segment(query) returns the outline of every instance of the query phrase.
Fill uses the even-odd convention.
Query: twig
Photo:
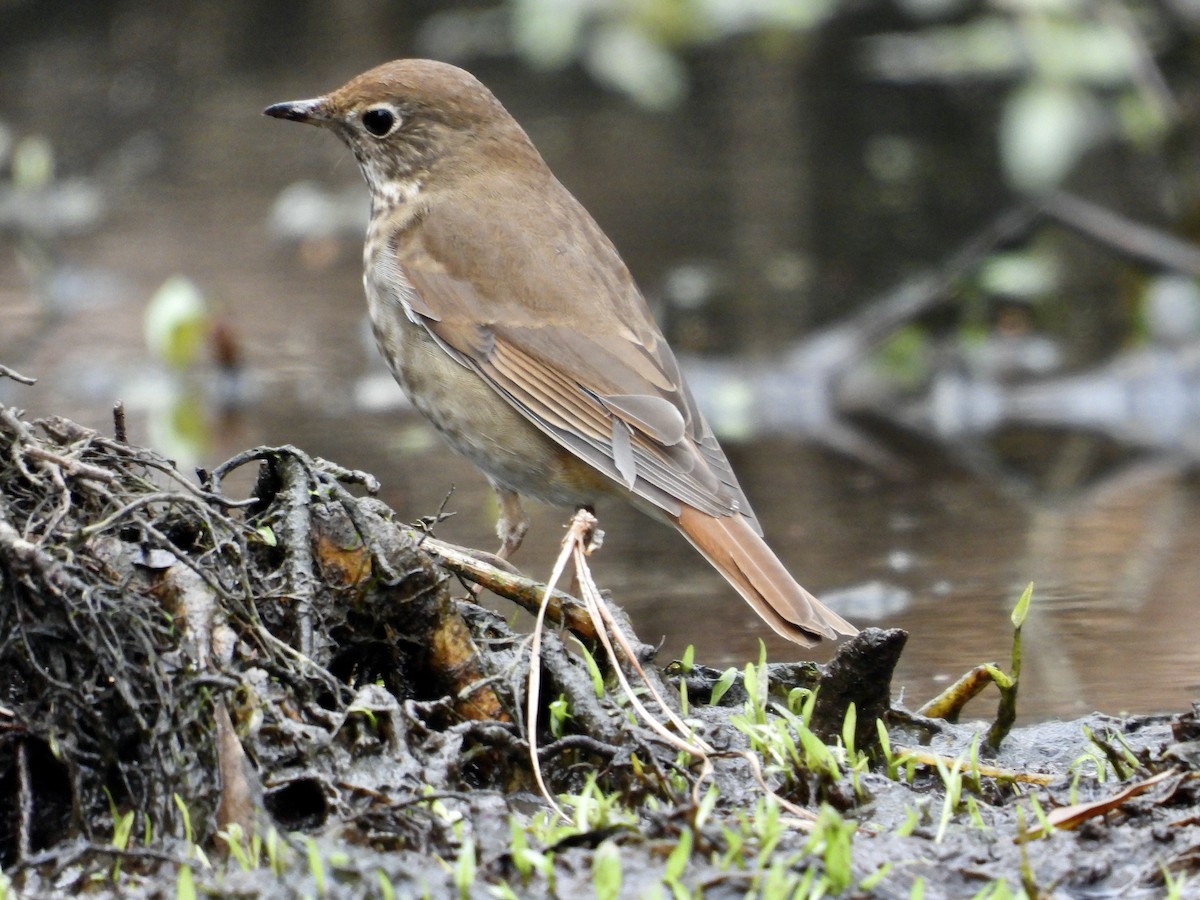
[[[1061,774],[1041,773],[1008,769],[977,763],[974,767],[980,776],[997,779],[1043,786],[1047,786],[1062,778]],[[956,760],[943,754],[933,753],[924,749],[899,745],[894,745],[893,752],[897,758],[908,757],[918,764],[935,769],[940,761],[947,768]]]
[[[195,485],[170,462],[145,449],[122,444],[99,433],[62,417],[52,416],[38,420],[36,424],[59,443],[88,442],[96,449],[143,467],[159,472],[199,499],[228,508],[246,507],[258,502],[257,498],[238,501],[231,500],[218,492],[209,491]],[[19,428],[22,434],[27,435],[30,444],[34,441],[32,433],[24,423],[12,416],[7,408],[0,408],[0,420]]]
[[[1125,5],[1118,3],[1100,3],[1099,18],[1115,27],[1132,45],[1135,53],[1134,82],[1159,110],[1162,115],[1178,122],[1182,114],[1179,101],[1175,97],[1165,76],[1155,57],[1155,52],[1148,44],[1146,30]]]
[[[1069,193],[1060,191],[1051,194],[1043,201],[1042,208],[1045,215],[1066,227],[1108,246],[1127,256],[1144,263],[1169,269],[1194,277],[1200,277],[1200,247],[1165,232],[1137,222]]]
[[[32,385],[36,384],[37,379],[22,374],[6,366],[0,365],[0,377],[7,377],[20,383],[27,385]]]
[[[622,753],[622,748],[600,740],[589,735],[567,735],[544,747],[539,750],[539,756],[547,760],[568,750],[582,750],[588,753],[605,756],[613,758]]]
[[[23,870],[35,868],[65,859],[58,867],[60,871],[66,868],[68,864],[89,854],[109,856],[122,860],[146,860],[171,864],[177,868],[182,868],[195,861],[190,858],[167,851],[162,851],[149,847],[131,847],[123,849],[111,844],[102,844],[83,841],[65,846],[58,846],[16,863],[13,867],[6,870],[6,874],[12,874]]]
[[[88,588],[83,582],[67,571],[63,565],[35,544],[23,538],[20,534],[4,516],[0,508],[0,546],[11,567],[17,572],[40,572],[47,586],[55,590],[69,590],[82,593]]]
[[[377,478],[373,475],[364,471],[346,468],[317,456],[310,461],[317,471],[330,476],[337,482],[341,484],[357,484],[362,486],[370,496],[374,496],[380,491],[381,485]],[[298,449],[289,447],[293,455],[304,456]]]
[[[28,756],[29,741],[20,739],[17,744],[18,803],[19,814],[17,860],[23,860],[29,857],[31,849],[31,837],[34,813],[33,785]]]
[[[114,439],[121,443],[128,443],[128,437],[125,407],[123,401],[119,400],[115,402],[113,409],[114,429]]]
[[[33,458],[53,463],[68,474],[79,477],[110,484],[117,480],[116,476],[110,471],[58,454],[36,445],[32,445],[23,448],[24,455]]]
[[[576,598],[557,590],[551,591],[547,599],[547,586],[525,576],[504,570],[480,558],[474,551],[421,534],[419,538],[421,547],[437,556],[439,562],[444,568],[520,605],[535,615],[546,600],[546,616],[555,623],[566,627],[584,639],[595,640],[597,636],[595,626],[585,607]]]
[[[293,454],[281,454],[277,461],[283,485],[281,493],[284,501],[284,509],[279,520],[281,545],[285,548],[285,565],[289,576],[287,590],[295,600],[298,629],[297,641],[300,654],[311,658],[313,645],[313,600],[317,579],[314,568],[311,513],[309,505],[309,469],[305,462]]]
[[[454,512],[446,512],[447,507],[456,489],[454,484],[452,483],[442,499],[437,510],[432,516],[424,517],[417,524],[422,533],[417,545],[421,547],[426,539],[432,539],[433,528],[438,524],[454,516]]]
[[[301,452],[290,446],[286,445],[280,447],[260,446],[239,453],[220,464],[208,473],[208,485],[212,491],[219,492],[222,479],[231,472],[251,462],[269,462],[284,453]]]
[[[137,497],[100,521],[81,528],[76,532],[75,537],[80,540],[84,540],[109,529],[117,522],[140,508],[157,503],[175,504],[180,503],[186,504],[195,503],[194,498],[174,492],[158,492]]]

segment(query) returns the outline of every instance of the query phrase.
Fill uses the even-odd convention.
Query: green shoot
[[[934,839],[934,843],[941,843],[945,835],[946,830],[961,801],[962,793],[962,769],[965,763],[961,757],[955,759],[948,769],[940,756],[936,760],[936,765],[945,790],[942,813]]]
[[[673,894],[679,896],[681,892],[677,887],[682,887],[682,879],[691,856],[693,841],[692,829],[685,827],[680,834],[678,842],[668,857],[665,867],[663,881],[671,889]]]
[[[1028,614],[1032,599],[1034,584],[1030,582],[1012,611],[1011,620],[1014,628],[1010,672],[1006,684],[996,681],[1001,697],[996,719],[989,730],[987,740],[989,746],[998,748],[1016,721],[1016,708],[1022,660],[1022,648],[1021,633]]]
[[[906,810],[906,820],[894,832],[901,837],[908,837],[912,835],[917,827],[920,823],[921,819],[920,810],[909,806]]]
[[[716,785],[710,785],[704,796],[697,806],[694,819],[694,824],[697,829],[702,828],[712,815],[719,797],[719,793]]]
[[[892,867],[892,863],[885,863],[874,872],[860,881],[857,886],[859,894],[870,894],[891,871]]]
[[[176,891],[175,896],[176,900],[196,900],[197,895],[191,868],[189,865],[183,865],[178,870],[176,882]]]
[[[576,644],[588,670],[595,696],[598,700],[604,697],[605,691],[604,679],[602,675],[599,667],[595,659],[585,644],[575,639]]]
[[[316,841],[310,836],[305,836],[304,839],[309,870],[313,877],[317,895],[323,897],[326,893],[326,877],[325,868]]]
[[[855,740],[857,723],[856,714],[856,706],[852,701],[847,707],[843,723],[841,735],[848,761],[852,764],[855,759]]]
[[[1189,894],[1184,893],[1185,889],[1189,887],[1190,880],[1185,872],[1180,872],[1177,877],[1173,875],[1169,868],[1164,864],[1159,863],[1167,900],[1180,900]]]
[[[856,824],[846,820],[831,806],[823,803],[806,849],[810,853],[821,854],[825,869],[824,880],[832,893],[840,894],[850,887],[853,882],[851,865],[852,855],[852,841],[857,828]]]
[[[1037,886],[1028,856],[1028,843],[1025,837],[1027,833],[1025,826],[1024,807],[1018,804],[1016,811],[1019,846],[1021,862],[1020,867],[1021,879],[1025,894],[1029,897],[1042,897],[1043,893]]]
[[[549,704],[549,710],[550,718],[549,725],[552,735],[556,738],[561,738],[565,731],[566,722],[571,718],[570,705],[566,697],[560,694],[558,698]]]
[[[376,874],[382,900],[394,900],[395,896],[395,888],[389,877],[382,868],[378,868]]]
[[[471,888],[475,881],[477,868],[475,846],[471,839],[467,838],[462,843],[454,869],[454,878],[460,900],[469,900]]]
[[[189,850],[194,844],[194,835],[190,818],[190,812],[185,802],[178,793],[174,793],[173,798],[174,802],[180,813],[184,829],[185,842]]]
[[[622,874],[619,850],[614,841],[606,840],[599,845],[593,854],[592,867],[593,883],[596,900],[616,900],[620,895]]]
[[[735,682],[738,673],[736,667],[730,667],[724,671],[714,686],[710,701],[710,705],[719,705],[720,701]]]

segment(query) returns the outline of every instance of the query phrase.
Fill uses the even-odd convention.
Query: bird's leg
[[[492,483],[499,505],[499,513],[496,529],[502,544],[494,556],[499,558],[493,560],[493,564],[499,564],[501,568],[518,571],[506,561],[519,548],[530,525],[530,520],[523,508],[518,493]],[[478,596],[484,589],[482,584],[476,583],[470,586],[471,595]]]
[[[519,548],[529,528],[530,520],[523,508],[518,494],[511,490],[493,485],[498,501],[500,510],[497,522],[497,534],[502,543],[496,555],[505,561]]]

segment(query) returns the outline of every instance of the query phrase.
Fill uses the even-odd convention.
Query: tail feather
[[[729,582],[771,628],[784,637],[804,646],[814,646],[824,637],[836,639],[837,634],[854,635],[857,629],[823,604],[795,581],[765,542],[742,515],[712,516],[685,505],[675,523],[679,530]]]

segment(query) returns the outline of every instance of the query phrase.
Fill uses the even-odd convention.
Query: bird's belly
[[[492,388],[477,372],[458,361],[440,346],[423,326],[413,323],[404,316],[371,316],[377,343],[396,380],[413,403],[454,450],[471,460],[493,484],[554,505],[571,506],[593,504],[598,495],[613,490],[612,482],[541,431]]]

